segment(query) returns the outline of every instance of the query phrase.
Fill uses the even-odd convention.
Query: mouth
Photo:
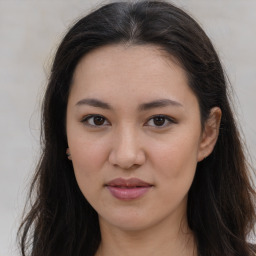
[[[153,186],[153,185],[139,179],[135,178],[127,179],[120,178],[112,180],[105,185],[108,190],[110,191],[111,195],[118,199],[123,200],[133,200],[141,197],[150,190]]]

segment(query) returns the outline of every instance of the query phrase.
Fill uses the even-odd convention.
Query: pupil
[[[97,125],[102,125],[104,122],[104,118],[100,116],[96,116],[95,118],[94,116],[94,123]]]
[[[157,126],[162,126],[164,124],[165,120],[165,118],[163,117],[155,117],[154,120],[154,124]]]

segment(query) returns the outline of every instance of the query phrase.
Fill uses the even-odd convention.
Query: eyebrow
[[[138,110],[140,111],[144,111],[156,108],[160,108],[164,107],[171,106],[183,107],[184,106],[180,103],[176,101],[168,99],[158,99],[160,100],[155,100],[150,102],[139,105]],[[104,109],[111,110],[113,109],[109,104],[100,100],[93,98],[88,98],[80,100],[76,104],[76,106],[87,105]]]
[[[168,99],[158,99],[160,100],[156,100],[151,102],[145,103],[140,105],[139,108],[140,111],[144,111],[149,110],[155,108],[160,108],[164,107],[171,106],[183,107],[184,106],[180,103],[176,101]]]
[[[100,108],[106,109],[108,110],[112,109],[109,104],[104,102],[97,99],[91,98],[86,98],[81,100],[76,103],[76,106],[87,105]]]

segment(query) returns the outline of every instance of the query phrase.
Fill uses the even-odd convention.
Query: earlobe
[[[210,112],[209,117],[205,122],[204,128],[201,139],[199,147],[198,156],[198,162],[203,160],[205,158],[210,155],[213,150],[218,138],[222,112],[220,108],[218,107],[213,107]]]
[[[66,151],[67,158],[70,160],[72,160],[72,159],[69,148],[67,148]]]

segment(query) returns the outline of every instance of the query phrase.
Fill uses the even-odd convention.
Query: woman
[[[134,3],[118,2],[106,5],[78,21],[68,32],[57,50],[44,100],[43,111],[43,153],[31,189],[37,192],[34,203],[20,229],[22,254],[37,256],[77,255],[98,256],[133,255],[236,256],[253,256],[253,248],[245,241],[255,222],[254,198],[255,193],[250,183],[248,169],[238,132],[228,100],[226,80],[218,57],[210,41],[198,24],[180,9],[166,2],[158,1],[139,1]]]

